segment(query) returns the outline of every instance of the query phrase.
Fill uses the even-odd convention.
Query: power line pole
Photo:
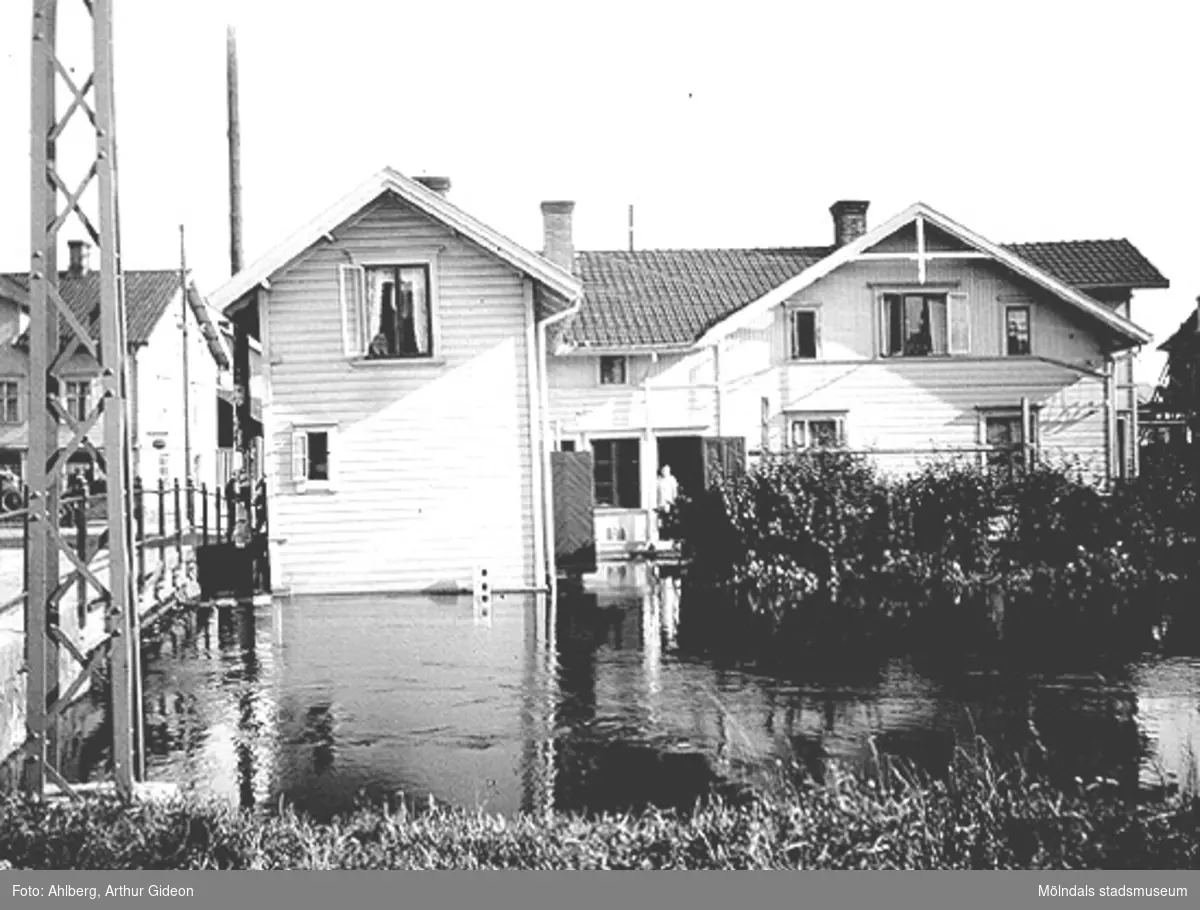
[[[192,471],[190,389],[188,309],[189,310],[184,226],[180,224],[180,276],[183,386],[183,403],[184,475],[186,484],[190,488],[193,478]]]
[[[113,775],[120,793],[128,797],[141,774],[141,705],[136,581],[132,574],[133,515],[126,331],[120,274],[111,0],[70,5],[75,14],[90,17],[93,73],[77,84],[72,77],[77,67],[59,54],[57,0],[33,0],[31,78],[31,198],[28,590],[26,605],[28,765],[22,782],[27,794],[42,795],[47,778],[64,790],[71,790],[47,750],[47,739],[62,711],[107,659],[110,677]],[[106,477],[106,526],[97,544],[78,556],[58,531],[59,494],[67,461],[77,452],[87,452]],[[56,256],[62,229],[74,217],[100,252],[97,313],[81,317],[67,305],[60,290]],[[60,624],[59,601],[81,579],[94,589],[105,607],[106,635],[95,648],[84,654],[78,640]],[[65,407],[59,393],[61,370],[81,350],[96,362],[102,392],[81,419]],[[62,174],[57,158],[57,140],[74,117],[86,117],[94,127],[94,155],[82,177]],[[78,675],[59,693],[61,647],[80,665]],[[106,582],[91,570],[92,559],[101,548],[108,551],[109,577]],[[56,108],[56,80],[68,89],[72,99],[60,119]],[[96,208],[89,215],[82,200],[94,183]],[[103,451],[89,438],[99,424],[103,431]],[[65,556],[73,571],[59,578],[59,556]],[[60,430],[65,430],[70,440],[60,448]],[[58,211],[58,194],[66,199],[64,210]]]

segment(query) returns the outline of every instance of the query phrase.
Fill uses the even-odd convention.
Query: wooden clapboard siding
[[[1100,362],[1093,331],[1068,306],[993,262],[972,260],[934,261],[928,264],[927,285],[936,290],[950,285],[954,291],[967,294],[971,323],[971,355],[992,356],[1003,354],[1003,308],[1009,304],[1029,304],[1035,354],[1071,362],[1092,361],[1091,366],[1099,368]],[[881,322],[877,293],[887,285],[919,287],[915,263],[908,262],[849,262],[793,297],[789,304],[820,304],[821,352],[822,359],[864,359],[878,356]],[[771,347],[776,361],[787,359],[787,307],[777,308],[773,321],[775,337]]]
[[[271,373],[270,468],[277,481],[271,514],[272,536],[280,539],[281,581],[295,591],[409,591],[469,587],[474,565],[487,567],[497,588],[533,585],[534,506],[526,335],[532,316],[524,299],[522,279],[511,267],[388,195],[336,232],[336,242],[317,244],[271,281],[269,313]],[[435,355],[434,362],[355,362],[344,355],[337,266],[350,258],[404,258],[436,252]],[[292,480],[291,434],[296,425],[336,423],[332,492],[299,492]]]
[[[1039,408],[1041,450],[1050,458],[1082,461],[1102,474],[1105,440],[1104,379],[1043,361],[915,359],[904,361],[793,365],[776,370],[774,389],[763,386],[728,393],[724,433],[757,441],[760,435],[761,395],[770,397],[771,449],[783,446],[787,414],[845,412],[847,443],[853,448],[930,450],[936,448],[979,445],[979,408],[1018,408],[1023,397]],[[898,455],[880,456],[889,465],[915,466],[919,456],[908,458]]]
[[[637,434],[647,427],[643,378],[671,387],[692,384],[691,390],[651,392],[650,428],[696,427],[704,435],[741,436],[752,449],[763,441],[763,400],[767,402],[767,447],[776,451],[785,445],[788,412],[844,412],[851,447],[913,450],[914,454],[879,456],[882,468],[909,471],[923,459],[915,451],[980,445],[980,408],[1018,408],[1023,397],[1039,408],[1041,450],[1050,458],[1075,460],[1102,476],[1107,441],[1102,350],[1093,329],[1069,307],[996,263],[974,260],[929,262],[927,286],[967,294],[972,327],[969,355],[933,358],[881,358],[878,354],[880,326],[878,291],[889,286],[919,287],[914,262],[860,261],[846,264],[721,342],[719,358],[720,395],[713,389],[713,349],[661,356],[655,365],[645,356],[631,357],[629,388],[602,387],[598,383],[598,358],[573,355],[551,360],[551,414],[562,423],[563,435],[596,436],[606,432]],[[788,312],[799,304],[819,307],[819,360],[803,362],[789,361]],[[1034,357],[1003,357],[1003,308],[1010,303],[1030,306]]]
[[[631,355],[628,359],[628,383],[623,386],[600,386],[599,381],[599,357],[578,355],[552,358],[549,367],[550,418],[565,437],[645,429],[647,419],[645,383],[650,385],[650,426],[666,429],[707,428],[714,420],[715,396],[711,350],[707,349],[686,354],[660,354],[656,361],[648,355]]]

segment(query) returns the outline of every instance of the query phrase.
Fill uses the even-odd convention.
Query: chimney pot
[[[89,269],[89,263],[90,247],[88,243],[82,240],[68,240],[69,260],[68,274],[73,277],[77,277],[88,274]]]
[[[446,197],[451,187],[451,181],[449,177],[443,176],[419,176],[414,179],[432,191],[438,193],[441,197]]]
[[[830,208],[834,223],[834,246],[839,248],[861,237],[867,230],[866,212],[869,206],[869,201],[841,200],[834,203]]]
[[[546,201],[541,203],[544,231],[544,241],[543,256],[567,272],[573,272],[574,251],[572,219],[575,203],[571,201]]]

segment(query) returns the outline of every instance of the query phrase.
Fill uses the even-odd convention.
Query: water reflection
[[[146,657],[145,690],[148,776],[178,782],[183,790],[250,807],[290,803],[324,818],[365,799],[422,804],[434,800],[505,813],[636,808],[648,804],[688,807],[705,792],[780,785],[782,767],[824,777],[832,760],[867,766],[877,753],[895,755],[933,772],[945,768],[957,745],[983,737],[1002,755],[1018,755],[1030,767],[1059,779],[1106,777],[1130,795],[1143,787],[1186,786],[1200,739],[1200,660],[1154,659],[1097,673],[1037,677],[921,668],[901,659],[871,668],[849,667],[784,681],[744,668],[718,666],[680,654],[676,642],[685,609],[677,581],[637,565],[602,574],[554,606],[535,596],[498,598],[489,616],[475,613],[470,599],[386,596],[282,600],[268,607],[199,610],[181,619]],[[63,741],[79,779],[101,774],[107,730],[102,710],[78,710],[76,735]]]

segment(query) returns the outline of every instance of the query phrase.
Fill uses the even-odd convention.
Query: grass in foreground
[[[529,869],[791,869],[1184,868],[1200,868],[1200,799],[1176,797],[1150,804],[1121,802],[1103,780],[1080,786],[1070,794],[1017,772],[999,773],[988,759],[969,758],[960,753],[946,781],[930,781],[886,767],[870,778],[838,774],[825,784],[799,786],[788,799],[755,798],[740,807],[717,801],[680,814],[651,811],[635,815],[525,817],[516,819],[440,809],[418,814],[366,809],[324,825],[289,812],[264,817],[210,805],[177,804],[124,806],[112,799],[48,805],[11,799],[0,804],[0,867],[74,869],[314,869],[337,868],[432,869],[510,868]]]

